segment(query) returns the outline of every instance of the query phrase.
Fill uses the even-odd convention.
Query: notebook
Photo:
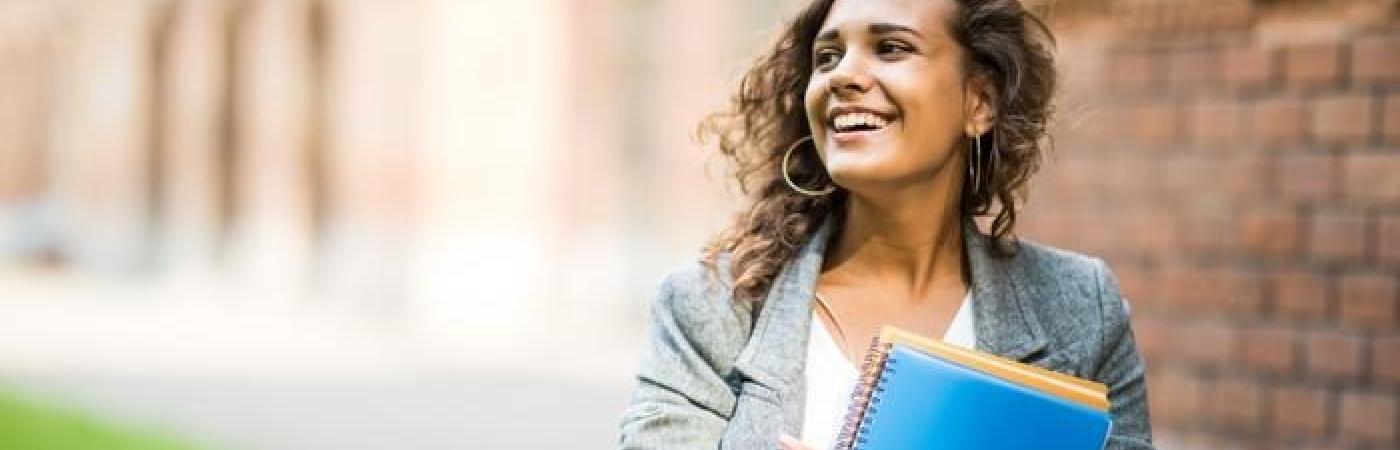
[[[885,327],[866,355],[844,426],[834,447],[843,450],[1021,450],[1102,450],[1111,429],[1105,385],[992,355],[947,344],[892,327]]]

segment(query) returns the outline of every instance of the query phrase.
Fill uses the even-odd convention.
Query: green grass
[[[84,413],[68,409],[43,405],[22,397],[0,392],[0,450],[197,450],[195,446],[168,435],[103,421]]]

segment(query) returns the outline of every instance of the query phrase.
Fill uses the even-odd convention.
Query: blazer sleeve
[[[735,395],[716,368],[696,345],[692,335],[706,328],[686,321],[686,295],[678,295],[676,276],[673,272],[665,281],[651,304],[648,340],[636,379],[637,384],[622,418],[620,444],[621,449],[714,449],[718,447],[736,400]]]
[[[1100,360],[1094,375],[1095,380],[1106,384],[1109,389],[1110,412],[1113,423],[1111,435],[1106,446],[1106,450],[1153,450],[1152,445],[1144,364],[1137,351],[1129,318],[1129,308],[1118,287],[1117,280],[1102,260],[1095,260],[1102,318]]]

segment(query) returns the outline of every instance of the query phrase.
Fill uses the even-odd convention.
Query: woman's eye
[[[820,49],[815,52],[813,60],[814,66],[818,68],[826,67],[838,61],[841,55],[838,50],[828,48],[826,49]]]
[[[886,40],[888,41],[882,41],[877,45],[877,49],[880,54],[884,54],[903,53],[911,50],[909,46],[899,42]]]

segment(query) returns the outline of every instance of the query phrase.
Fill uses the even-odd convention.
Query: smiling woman
[[[1108,449],[1151,449],[1144,370],[1134,344],[1126,304],[1103,260],[1015,238],[1016,210],[1039,163],[1055,85],[1051,33],[1016,0],[816,0],[801,10],[743,78],[730,109],[708,117],[701,126],[735,167],[736,182],[751,199],[730,228],[718,236],[695,263],[672,271],[652,305],[650,341],[622,428],[623,448],[769,448],[780,441],[788,448],[826,447],[846,406],[862,351],[884,324],[1107,384],[1114,426]],[[980,229],[976,217],[991,217],[989,230]]]
[[[1055,79],[1047,28],[1013,1],[920,1],[868,2],[844,8],[829,0],[810,3],[787,27],[772,50],[747,71],[730,110],[717,113],[702,123],[702,130],[717,137],[721,153],[733,160],[740,188],[755,198],[748,212],[709,248],[706,261],[712,265],[720,252],[732,251],[737,257],[739,294],[750,299],[764,292],[764,286],[795,248],[789,244],[802,240],[828,214],[845,204],[846,189],[827,197],[811,197],[789,187],[782,174],[814,190],[830,185],[834,175],[838,184],[896,181],[899,174],[959,164],[968,168],[967,173],[948,173],[944,183],[967,184],[950,204],[970,214],[995,214],[989,235],[999,244],[993,251],[1010,253],[1017,210],[993,205],[1012,205],[1024,194],[1023,187],[1038,168]],[[883,121],[913,115],[898,125],[898,137],[913,148],[894,143],[883,148],[906,148],[891,154],[867,154],[838,151],[866,139],[867,133],[832,133],[829,140],[818,141],[842,111],[865,112]],[[865,29],[834,29],[826,13],[859,15]],[[817,85],[841,81],[845,100],[834,99]],[[849,100],[872,83],[879,83],[880,94]],[[803,145],[809,136],[817,147],[815,152]],[[889,17],[888,22],[871,20],[882,15]],[[939,160],[937,166],[916,159]],[[785,155],[791,162],[780,167]]]

